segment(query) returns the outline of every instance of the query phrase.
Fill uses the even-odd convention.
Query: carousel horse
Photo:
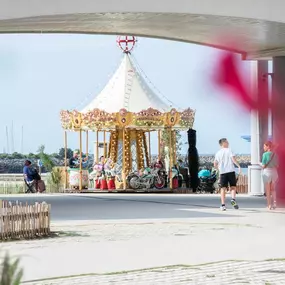
[[[98,163],[94,164],[93,169],[94,170],[90,173],[89,178],[92,181],[94,181],[95,187],[97,189],[106,190],[110,190],[108,191],[116,189],[115,181],[115,177],[117,177],[116,172],[116,166],[110,158],[102,160]]]
[[[109,158],[103,162],[101,162],[94,164],[93,169],[89,176],[91,178],[89,179],[100,178],[105,174],[110,177],[115,176],[114,169],[114,165],[113,161]]]
[[[104,168],[105,174],[109,177],[114,177],[116,175],[115,170],[115,165],[111,158],[108,158],[105,164],[104,163]]]

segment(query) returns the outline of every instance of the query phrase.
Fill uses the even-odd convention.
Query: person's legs
[[[271,207],[271,182],[266,182],[265,189],[266,187],[266,192],[267,206],[269,210]]]
[[[231,196],[232,200],[235,200],[236,198],[236,187],[230,187],[231,192]]]
[[[275,209],[276,209],[276,198],[275,183],[273,182],[271,182],[270,187],[271,196],[272,200],[271,199],[272,203],[272,208]]]
[[[221,210],[223,211],[227,210],[226,209],[225,203],[226,195],[227,188],[223,187],[223,189],[222,187],[220,191],[221,199]]]
[[[275,184],[276,180],[277,182],[278,176],[277,171],[274,169],[264,169],[263,174],[263,178],[265,186],[266,192],[267,206],[269,210],[276,208],[276,201]]]
[[[225,211],[226,210],[225,203],[226,193],[228,185],[228,177],[226,172],[225,174],[221,174],[220,177],[220,184],[221,188],[220,192],[221,198],[221,210]]]
[[[231,196],[232,194],[231,204],[235,209],[239,209],[239,207],[236,201],[236,187],[231,187]]]
[[[232,200],[231,198],[231,205],[236,209],[240,208],[239,207],[236,201],[236,176],[235,172],[232,172],[228,174],[229,184],[230,184],[231,196]]]
[[[38,180],[35,180],[35,186],[36,192],[39,192],[39,189]]]
[[[221,194],[221,205],[225,205],[225,201],[227,188],[221,188],[221,192],[220,190]]]
[[[273,170],[273,175],[272,179],[271,188],[272,199],[273,205],[272,203],[273,209],[276,209],[276,184],[278,181],[278,173],[276,169]]]

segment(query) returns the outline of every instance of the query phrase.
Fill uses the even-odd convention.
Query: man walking
[[[221,210],[225,212],[226,208],[225,204],[226,192],[229,185],[230,187],[232,200],[231,198],[231,205],[236,209],[240,209],[236,201],[236,183],[235,164],[239,169],[239,175],[241,170],[239,163],[236,161],[235,157],[229,147],[228,141],[225,137],[219,140],[219,144],[221,148],[215,155],[214,167],[218,169],[220,175],[221,197]]]

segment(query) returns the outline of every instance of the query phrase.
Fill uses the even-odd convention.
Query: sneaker
[[[274,200],[272,208],[274,211],[276,208],[276,202]]]
[[[220,207],[221,211],[226,211],[226,205],[225,207],[224,205]]]
[[[232,199],[231,201],[231,205],[235,208],[233,209],[239,209],[239,207],[235,200]]]

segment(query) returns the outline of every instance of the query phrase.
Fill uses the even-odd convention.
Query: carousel
[[[156,134],[158,143],[158,158],[164,152],[165,169],[171,177],[172,166],[176,164],[176,130],[186,131],[194,126],[195,111],[190,108],[183,110],[177,109],[160,97],[152,90],[132,54],[133,49],[137,41],[135,37],[121,36],[116,40],[123,53],[123,59],[118,69],[103,90],[86,106],[81,110],[62,110],[60,114],[62,127],[64,131],[65,149],[67,149],[67,131],[77,132],[79,137],[78,168],[69,168],[67,162],[67,150],[65,154],[65,189],[78,188],[80,192],[84,189],[94,189],[125,190],[131,188],[129,176],[134,173],[139,173],[151,166],[151,136]],[[91,172],[84,167],[84,160],[88,158],[88,144],[89,132],[95,132],[96,139],[94,153],[94,161]],[[162,143],[162,132],[167,133],[169,138],[166,145]],[[83,156],[83,135],[86,135],[86,151],[85,158]],[[170,189],[172,189],[172,183],[170,179]],[[99,136],[104,139],[99,140]]]

